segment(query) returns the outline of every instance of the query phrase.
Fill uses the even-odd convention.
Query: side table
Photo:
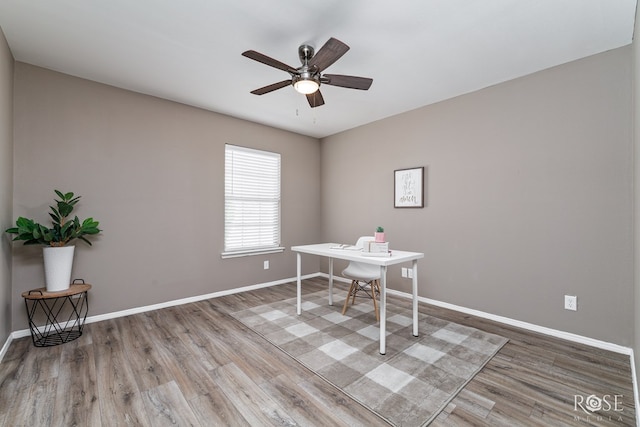
[[[54,292],[49,292],[44,288],[35,289],[22,293],[27,311],[32,338],[34,346],[39,347],[54,346],[74,340],[81,336],[88,311],[88,291],[92,285],[84,283],[74,283],[66,290]],[[42,319],[43,314],[45,324],[39,327],[35,323],[38,319]]]

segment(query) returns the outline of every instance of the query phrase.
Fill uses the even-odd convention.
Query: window
[[[226,144],[225,149],[225,230],[223,258],[248,255],[280,252],[284,249],[280,245],[280,154]]]

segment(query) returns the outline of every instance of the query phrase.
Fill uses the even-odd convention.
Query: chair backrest
[[[351,261],[347,267],[343,272],[343,274],[349,274],[349,276],[362,278],[364,280],[370,280],[373,278],[379,278],[380,274],[380,267],[371,264],[363,263],[355,261]],[[366,241],[373,241],[376,239],[372,236],[361,236],[357,241],[355,245],[356,247],[363,248]]]

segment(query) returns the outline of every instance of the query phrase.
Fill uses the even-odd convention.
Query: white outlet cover
[[[575,311],[577,311],[577,296],[565,295],[564,300],[564,308],[568,310]]]

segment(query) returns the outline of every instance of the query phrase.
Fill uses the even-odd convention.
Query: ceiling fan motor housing
[[[296,73],[292,75],[292,84],[296,90],[300,91],[305,94],[315,92],[321,83],[319,69],[315,66],[309,67],[308,64],[315,52],[313,47],[309,45],[302,45],[297,49],[302,66],[298,68]],[[315,90],[313,90],[314,86],[308,87],[307,91],[298,87],[297,83],[302,81],[310,81],[316,83]]]
[[[308,61],[312,58],[315,52],[314,47],[309,45],[301,45],[298,49],[299,58],[303,66],[307,65]]]

